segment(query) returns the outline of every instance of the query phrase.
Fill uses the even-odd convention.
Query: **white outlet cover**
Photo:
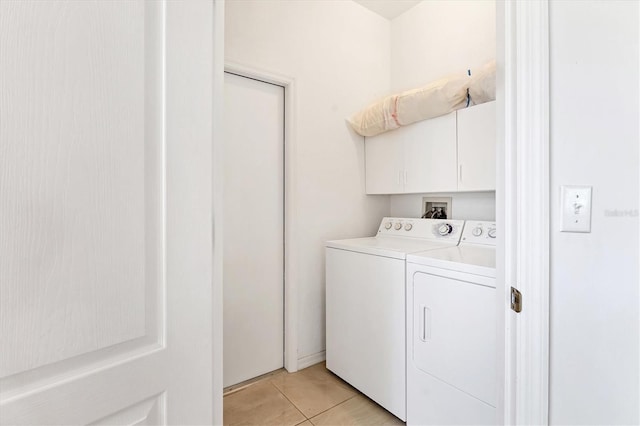
[[[592,186],[561,186],[561,226],[560,231],[564,232],[590,233],[591,229],[591,210]]]

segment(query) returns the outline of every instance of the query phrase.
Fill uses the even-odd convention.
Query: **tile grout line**
[[[269,379],[269,384],[275,388],[295,409],[305,418],[305,421],[310,421],[310,420],[295,403],[288,398],[286,394],[282,391],[270,380]],[[304,423],[304,420],[303,422],[296,424],[296,426],[302,423]]]
[[[310,417],[307,416],[294,402],[289,399],[285,393],[281,390],[269,379],[269,383],[289,401],[303,416],[307,420],[314,425],[314,423],[310,420],[338,406],[343,404],[352,399],[360,395],[357,391],[354,395],[324,410],[317,413]]]
[[[360,394],[356,394],[338,403],[333,406],[322,411],[316,414],[310,418],[306,418],[313,424],[311,425],[315,425],[315,423],[313,423],[311,419],[312,419],[333,409],[347,402],[356,397],[360,396]]]

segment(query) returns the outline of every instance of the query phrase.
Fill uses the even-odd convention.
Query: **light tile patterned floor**
[[[305,426],[376,425],[403,425],[404,423],[376,404],[326,369],[324,363],[321,363],[292,374],[283,371],[264,378],[252,384],[230,392],[224,398],[224,424],[230,426],[241,425],[288,426],[301,425]]]

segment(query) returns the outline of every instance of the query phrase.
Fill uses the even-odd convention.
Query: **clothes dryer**
[[[495,246],[496,228],[494,222],[466,221],[461,241],[459,246],[407,255],[407,425],[463,425],[496,424],[496,305],[495,282]]]

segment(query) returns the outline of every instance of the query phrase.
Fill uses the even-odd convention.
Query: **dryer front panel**
[[[456,388],[495,407],[496,403],[496,355],[495,288],[466,281],[417,271],[413,274],[412,285],[409,286],[412,318],[407,323],[411,328],[410,360],[417,369],[447,383]]]

